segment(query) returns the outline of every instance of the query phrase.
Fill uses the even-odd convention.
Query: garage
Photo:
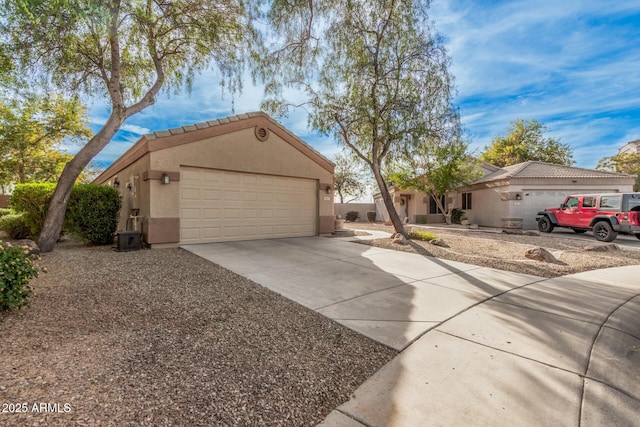
[[[180,214],[180,243],[198,243],[292,237],[312,236],[316,234],[316,182],[308,179],[264,175],[186,167],[181,169]]]
[[[333,233],[335,221],[333,202],[334,164],[320,153],[265,113],[253,112],[145,134],[94,181],[117,188],[122,197],[122,207],[118,230],[138,230],[148,246],[158,248],[200,243],[310,236]]]

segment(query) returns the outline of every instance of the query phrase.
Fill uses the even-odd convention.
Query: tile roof
[[[581,168],[535,161],[528,161],[526,162],[504,167],[475,181],[474,184],[501,180],[527,178],[594,178],[603,179],[633,177],[631,175],[599,170]]]

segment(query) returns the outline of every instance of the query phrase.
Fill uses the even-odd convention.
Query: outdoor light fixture
[[[113,187],[115,188],[119,188],[120,184],[119,180],[116,178],[113,183]]]
[[[331,194],[332,190],[331,186],[329,184],[326,189],[327,194]]]
[[[161,183],[164,185],[170,184],[170,177],[167,173],[163,173],[161,177]]]
[[[517,193],[515,198],[517,199],[515,200],[521,200],[521,195],[518,193]]]

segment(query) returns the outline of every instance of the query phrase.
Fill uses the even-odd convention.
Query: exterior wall
[[[631,154],[640,153],[640,141],[633,141],[626,144],[618,150],[618,154]]]
[[[359,217],[358,221],[363,222],[367,222],[367,212],[376,212],[376,204],[374,203],[334,203],[334,210],[336,217],[339,215],[344,219],[346,218],[346,213],[352,211],[356,211],[359,213]],[[380,217],[376,213],[376,220],[384,220]]]
[[[130,230],[134,229],[133,221],[129,219],[133,209],[139,209],[138,217],[142,217],[137,223],[137,230],[143,232],[143,238],[148,242],[148,230],[145,224],[150,214],[149,198],[150,194],[149,183],[142,179],[143,173],[149,169],[149,163],[150,155],[147,154],[134,163],[124,169],[113,175],[105,176],[102,183],[114,187],[115,181],[119,182],[117,188],[122,198],[122,206],[118,226],[118,231]]]
[[[632,191],[633,186],[629,179],[580,179],[576,180],[558,179],[513,179],[509,181],[495,182],[474,186],[469,189],[460,189],[456,206],[461,207],[461,192],[472,192],[472,209],[464,211],[469,221],[481,226],[499,228],[503,226],[503,218],[522,218],[523,229],[536,229],[535,214],[548,207],[559,205],[567,195],[585,193],[628,192]]]
[[[409,222],[414,223],[419,222],[419,220],[425,219],[427,223],[440,223],[444,222],[444,216],[441,214],[429,214],[429,198],[425,193],[414,190],[407,191],[403,191],[392,188],[390,192],[394,202],[394,206],[400,217],[403,222],[408,215]],[[391,220],[383,200],[379,193],[374,196],[374,203],[376,207],[377,216],[378,220],[387,221]],[[401,205],[401,201],[403,198],[409,201],[405,212],[405,206]]]
[[[318,234],[332,233],[334,225],[334,215],[332,187],[333,183],[333,174],[293,147],[276,133],[271,130],[268,137],[264,142],[256,138],[254,128],[248,128],[181,145],[177,145],[151,153],[150,170],[173,174],[179,176],[181,166],[198,167],[252,173],[315,179],[318,183]],[[164,185],[157,179],[150,179],[150,218],[153,222],[149,224],[150,231],[162,240],[174,237],[174,233],[162,235],[153,232],[154,227],[159,228],[160,224],[165,231],[168,225],[179,228],[180,206],[179,182]]]

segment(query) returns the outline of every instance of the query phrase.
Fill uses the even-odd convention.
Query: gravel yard
[[[640,264],[640,250],[622,248],[608,252],[601,252],[584,249],[590,247],[612,246],[592,239],[581,239],[569,238],[565,235],[547,235],[533,236],[463,230],[452,230],[440,228],[431,228],[426,231],[440,236],[448,248],[433,245],[428,242],[414,240],[411,244],[405,246],[392,243],[390,239],[377,239],[360,243],[409,252],[417,252],[430,256],[477,265],[545,277],[554,277],[591,270],[612,267]],[[527,250],[541,246],[551,252],[557,259],[558,263],[550,263],[528,259],[524,255]],[[358,223],[345,223],[345,228],[361,230],[373,229],[386,231],[393,233],[393,227],[380,224]]]
[[[397,354],[393,351],[237,275],[178,248],[119,253],[104,247],[81,247],[71,244],[59,245],[53,253],[44,255],[41,264],[50,271],[32,282],[35,295],[24,310],[0,314],[0,408],[0,426],[42,425],[113,426],[315,425],[348,397],[361,383]],[[27,413],[15,413],[24,404],[28,407]]]

